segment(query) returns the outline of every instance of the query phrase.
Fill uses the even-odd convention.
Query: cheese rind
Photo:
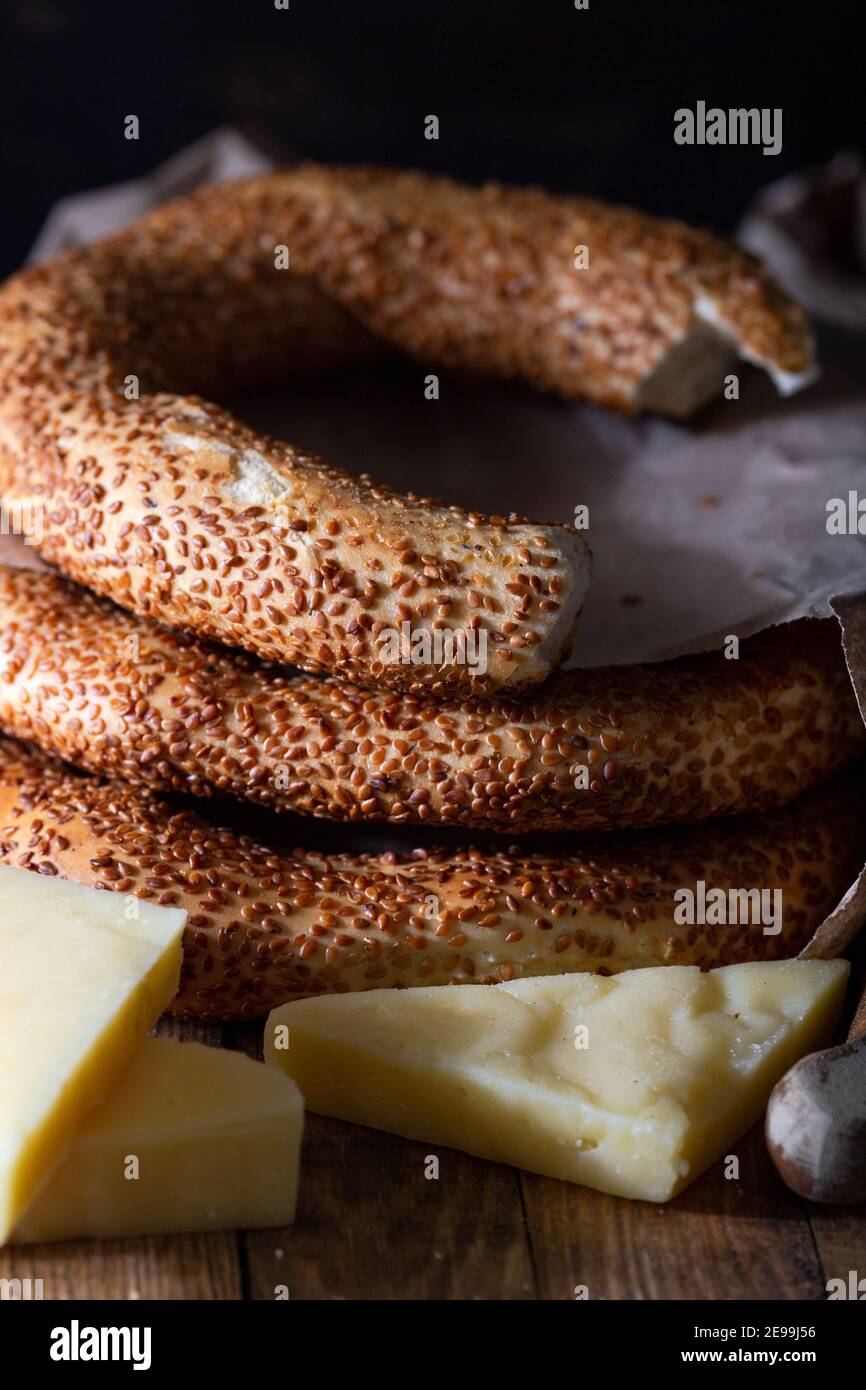
[[[165,908],[16,868],[0,867],[0,1245],[6,1240],[15,1223],[58,1162],[91,1108],[108,1095],[122,1076],[148,1032],[178,990],[185,911]]]
[[[663,1202],[672,1197],[722,1154],[758,1119],[777,1080],[799,1057],[828,1040],[841,1007],[848,971],[846,961],[792,961],[727,966],[705,974],[695,967],[652,967],[611,977],[583,974],[523,979],[501,985],[413,989],[327,996],[290,1003],[272,1012],[265,1029],[265,1056],[299,1083],[309,1109],[431,1143],[438,1143],[618,1195]]]
[[[303,1101],[296,1085],[278,1071],[237,1052],[159,1037],[146,1040],[119,1086],[104,1104],[93,1110],[57,1170],[21,1220],[11,1239],[17,1243],[290,1225],[295,1214],[303,1121]]]

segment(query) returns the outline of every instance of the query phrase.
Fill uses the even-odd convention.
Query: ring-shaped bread
[[[359,684],[462,694],[527,688],[543,680],[566,653],[588,582],[589,548],[571,528],[470,514],[351,477],[298,448],[261,436],[201,396],[375,355],[382,344],[412,353],[429,367],[448,366],[523,380],[568,397],[583,396],[624,409],[653,406],[682,414],[719,387],[721,365],[734,351],[767,367],[784,387],[807,377],[813,364],[806,320],[750,257],[712,236],[621,209],[529,190],[469,189],[448,180],[369,169],[305,167],[206,190],[167,206],[98,243],[20,273],[0,293],[0,488],[6,505],[40,508],[41,552],[71,576],[138,613],[315,672],[337,672]]]

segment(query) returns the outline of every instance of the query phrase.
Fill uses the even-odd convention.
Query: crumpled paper
[[[866,198],[862,163],[849,154],[817,172],[789,177],[765,190],[748,212],[741,230],[743,239],[815,316],[822,379],[799,396],[782,401],[764,375],[744,365],[738,372],[739,399],[719,401],[687,425],[654,418],[623,419],[592,405],[558,403],[512,385],[470,382],[442,373],[438,401],[424,399],[425,363],[353,370],[324,381],[288,382],[280,392],[224,402],[255,426],[313,449],[353,472],[367,471],[399,487],[501,515],[512,510],[541,519],[573,521],[576,507],[587,506],[595,569],[571,664],[587,665],[652,660],[719,646],[721,639],[807,615],[839,617],[860,709],[866,709],[866,536],[828,533],[827,504],[866,487]],[[95,238],[198,184],[263,171],[271,162],[237,132],[226,128],[194,144],[145,179],[63,200],[51,213],[33,248],[32,260]],[[806,949],[813,955],[843,951],[866,918],[866,870]],[[24,563],[40,563],[32,550],[11,538],[1,538],[0,551]]]
[[[60,200],[50,212],[30,252],[29,261],[40,261],[65,249],[92,241],[122,227],[151,208],[191,192],[203,184],[225,181],[267,171],[272,162],[232,128],[216,131],[187,147],[144,178],[71,196]]]
[[[866,330],[866,170],[861,156],[851,149],[838,154],[825,168],[790,175],[765,189],[747,212],[738,233],[741,243],[772,267],[776,278],[815,318],[855,329]]]

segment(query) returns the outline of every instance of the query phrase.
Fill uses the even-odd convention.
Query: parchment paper
[[[866,201],[861,164],[850,153],[824,170],[790,178],[764,192],[744,220],[743,236],[815,314],[822,380],[800,395],[783,402],[763,375],[743,365],[738,400],[721,400],[686,426],[652,418],[625,420],[591,405],[565,405],[517,388],[441,376],[439,401],[424,399],[424,363],[348,372],[319,382],[289,383],[279,393],[226,402],[253,425],[311,448],[353,472],[367,471],[400,487],[497,514],[513,510],[545,520],[574,520],[576,506],[587,505],[594,567],[590,594],[579,624],[572,665],[652,660],[718,646],[723,635],[749,633],[805,615],[838,616],[860,709],[866,712],[866,536],[828,534],[827,503],[866,488]],[[33,260],[97,237],[200,183],[262,171],[270,162],[233,130],[221,130],[178,155],[146,179],[64,200],[52,211],[32,251]],[[833,955],[844,950],[866,918],[866,869],[806,948],[808,954]],[[1,538],[1,557],[38,565],[34,551],[12,538]]]

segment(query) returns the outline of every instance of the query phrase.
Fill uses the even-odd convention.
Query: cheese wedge
[[[109,1094],[128,1066],[150,1028],[177,992],[181,960],[181,937],[187,913],[21,869],[0,866],[0,1240],[2,1244],[92,1107]]]
[[[121,1083],[106,1102],[92,1112],[59,1167],[20,1222],[12,1238],[15,1243],[290,1225],[295,1215],[304,1105],[297,1087],[280,1072],[237,1052],[159,1037],[146,1040]]]
[[[284,1005],[270,1014],[265,1031],[266,1060],[297,1080],[309,1109],[431,1143],[445,1145],[622,1196],[662,1202],[672,1197],[722,1154],[758,1119],[777,1080],[801,1055],[827,1042],[841,1007],[849,967],[845,961],[795,961],[733,965],[702,974],[697,967],[649,967],[607,978],[585,973],[524,979],[494,986],[436,987],[323,996]]]

